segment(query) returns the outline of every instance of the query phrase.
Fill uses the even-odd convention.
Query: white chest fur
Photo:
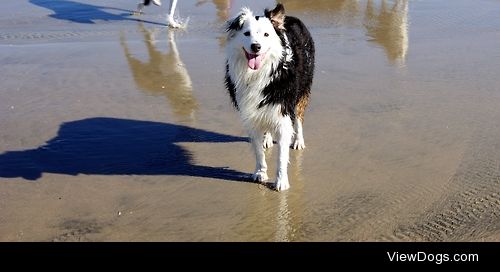
[[[282,118],[280,105],[266,104],[268,105],[261,105],[261,103],[264,99],[263,92],[264,88],[269,85],[272,79],[270,76],[273,64],[265,65],[258,70],[254,71],[247,69],[246,63],[237,63],[230,64],[229,74],[235,85],[235,94],[241,118],[246,129],[261,131],[268,131],[273,133],[277,131],[279,123]]]

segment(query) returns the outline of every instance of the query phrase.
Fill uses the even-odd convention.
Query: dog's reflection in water
[[[292,150],[290,153],[290,166],[289,173],[290,177],[293,181],[292,185],[294,189],[283,192],[276,192],[273,187],[273,183],[269,182],[261,183],[258,187],[258,191],[250,190],[244,204],[246,208],[240,220],[231,231],[238,234],[238,240],[249,241],[281,242],[302,241],[304,237],[304,233],[305,197],[305,186],[307,185],[302,172],[302,163],[305,155],[304,150]],[[274,158],[272,148],[266,151],[268,156]]]
[[[142,61],[133,54],[126,43],[124,35],[121,36],[121,44],[137,87],[148,94],[166,97],[175,116],[181,120],[187,119],[191,121],[195,120],[195,115],[198,107],[198,103],[193,95],[192,82],[185,64],[181,60],[175,40],[175,32],[168,29],[167,38],[169,49],[164,53],[156,48],[156,37],[162,33],[158,28],[150,30],[146,29],[142,24],[139,24],[140,29],[144,36],[144,40],[149,59],[146,61]]]
[[[301,239],[303,232],[303,221],[304,181],[301,173],[302,173],[303,150],[297,150],[292,152],[291,157],[293,167],[291,167],[290,172],[295,183],[294,186],[295,190],[282,194],[278,194],[279,202],[278,209],[276,213],[276,231],[274,235],[274,241],[281,242],[297,241]]]

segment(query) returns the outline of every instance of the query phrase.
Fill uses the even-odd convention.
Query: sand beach
[[[307,149],[290,152],[290,191],[278,192],[247,180],[255,165],[249,141],[224,87],[224,22],[236,14],[242,5],[261,12],[276,1],[215,1],[179,0],[177,16],[188,22],[186,29],[171,29],[166,26],[167,0],[163,7],[147,6],[143,15],[133,15],[138,1],[108,0],[21,0],[3,2],[0,16],[0,241],[353,241],[500,241],[500,46],[500,2],[492,0],[328,0],[309,1],[281,0],[289,14],[303,19],[316,42],[316,69],[310,105],[305,114],[304,134]],[[276,148],[267,151],[270,173],[274,173]]]

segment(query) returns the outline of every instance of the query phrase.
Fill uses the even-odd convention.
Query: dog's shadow
[[[95,20],[114,21],[124,21],[122,20],[143,22],[165,26],[166,24],[157,23],[129,17],[134,14],[134,11],[106,6],[99,6],[66,0],[29,0],[30,3],[50,10],[54,13],[48,16],[60,20],[64,20],[76,23],[95,24]],[[116,14],[109,11],[116,11],[122,13]]]
[[[250,182],[250,175],[223,167],[215,167],[196,165],[192,162],[193,155],[187,150],[176,143],[184,142],[204,142],[213,143],[248,142],[248,138],[226,135],[180,125],[146,121],[109,118],[91,118],[62,124],[56,137],[50,140],[45,144],[35,149],[20,151],[10,151],[0,155],[0,178],[12,178],[21,177],[28,180],[37,180],[45,173],[53,173],[71,175],[85,174],[90,175],[172,175],[202,177],[233,181]]]

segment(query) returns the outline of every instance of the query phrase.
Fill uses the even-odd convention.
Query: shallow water
[[[491,0],[349,1],[282,1],[289,14],[299,17],[307,24],[317,44],[317,65],[311,103],[305,115],[305,151],[291,151],[289,174],[291,189],[281,194],[246,180],[255,163],[247,137],[224,89],[224,43],[223,22],[245,5],[257,11],[273,5],[274,1],[179,1],[178,9],[181,19],[189,19],[187,29],[171,31],[164,26],[166,7],[146,7],[144,16],[131,15],[136,2],[83,0],[63,1],[22,0],[3,4],[0,14],[0,235],[1,241],[500,241],[500,128],[495,124],[500,116],[500,90],[497,73],[500,69],[500,2]],[[276,150],[268,150],[268,161],[273,175]]]

